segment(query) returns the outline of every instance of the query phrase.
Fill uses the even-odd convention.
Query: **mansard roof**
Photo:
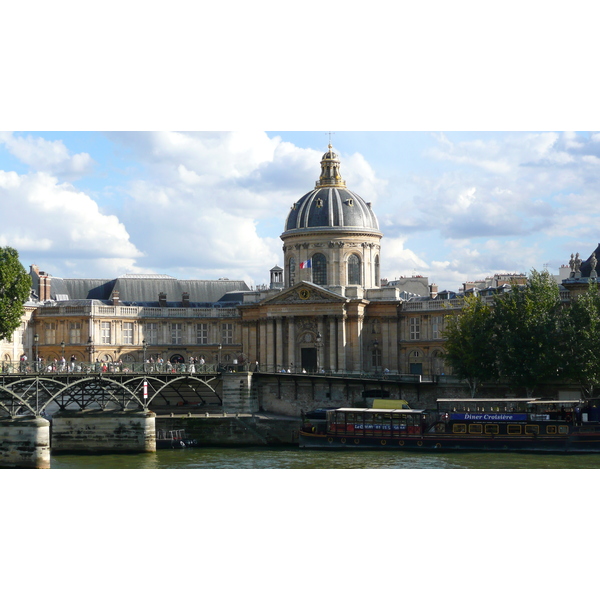
[[[235,280],[179,280],[168,276],[138,275],[119,277],[115,279],[72,279],[52,278],[51,296],[53,300],[90,300],[110,301],[113,292],[119,292],[119,302],[127,304],[157,303],[161,294],[165,294],[167,303],[181,303],[184,293],[189,294],[189,304],[202,303],[231,302],[237,299],[231,293],[250,291],[245,281]]]

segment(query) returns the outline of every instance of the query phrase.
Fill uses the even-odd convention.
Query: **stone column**
[[[284,366],[283,361],[283,355],[284,357],[283,348],[283,321],[282,317],[277,317],[274,321],[275,328],[276,342],[276,354],[275,359],[276,367],[279,371]]]
[[[256,360],[259,361],[261,370],[267,370],[267,324],[266,320],[261,320],[259,323],[259,342],[257,350],[257,355]]]
[[[274,319],[271,317],[267,318],[266,339],[266,351],[267,361],[266,370],[272,372],[274,371],[275,364],[274,341]]]
[[[385,368],[390,369],[390,352],[391,348],[390,346],[389,325],[390,327],[389,319],[382,319],[381,328],[381,365],[379,369],[380,374]]]
[[[346,333],[347,321],[345,317],[339,317],[337,324],[337,337],[338,359],[338,370],[343,371],[347,371],[346,346]]]
[[[389,334],[389,363],[388,368],[391,370],[400,370],[398,359],[398,339],[397,322],[393,319],[388,320]]]
[[[336,352],[338,341],[336,333],[336,317],[329,317],[329,364],[328,366],[330,370],[335,371],[337,370],[337,359],[336,361],[337,354]]]
[[[0,467],[27,468],[50,468],[50,422],[40,417],[28,417],[4,418],[0,419]]]
[[[293,370],[297,368],[296,361],[295,351],[296,345],[296,337],[295,322],[294,317],[288,317],[288,356],[289,364],[285,367],[290,367],[293,363]]]

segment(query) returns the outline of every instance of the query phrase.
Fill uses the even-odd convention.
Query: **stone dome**
[[[357,194],[347,189],[345,183],[340,174],[340,161],[329,144],[329,149],[323,156],[321,163],[321,176],[314,189],[306,194],[292,206],[286,221],[284,235],[288,233],[299,233],[331,229],[353,231],[368,231],[380,234],[377,218],[372,210],[370,202],[366,202]]]

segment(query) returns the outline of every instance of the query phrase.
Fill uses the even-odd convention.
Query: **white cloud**
[[[3,232],[0,243],[14,247],[21,253],[34,257],[33,262],[42,261],[44,256],[68,256],[76,263],[92,260],[105,261],[124,260],[133,266],[135,259],[143,255],[131,242],[125,226],[114,215],[102,215],[95,201],[68,183],[59,183],[55,177],[42,173],[26,175],[0,171],[0,203],[3,213]]]
[[[40,137],[34,137],[30,135],[23,137],[7,132],[0,132],[0,141],[12,155],[35,170],[52,174],[68,179],[72,179],[83,176],[90,171],[94,163],[88,153],[81,153],[72,155],[61,140],[50,141]]]

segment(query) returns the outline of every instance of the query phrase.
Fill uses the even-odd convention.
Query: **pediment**
[[[346,298],[338,294],[329,291],[317,285],[307,282],[301,282],[290,288],[285,290],[262,303],[263,305],[316,304],[346,302]]]

